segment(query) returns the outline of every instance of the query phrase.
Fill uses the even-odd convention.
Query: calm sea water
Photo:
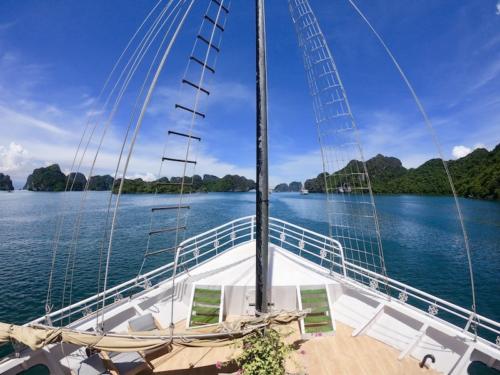
[[[60,304],[66,264],[65,256],[73,234],[72,229],[83,193],[38,193],[17,191],[13,193],[0,193],[0,321],[21,323],[43,315],[51,257],[51,247],[59,212],[66,213],[57,265],[53,301]],[[447,197],[399,196],[377,196],[376,201],[379,213],[386,263],[389,276],[468,308],[471,304],[469,282],[462,239],[452,200]],[[479,312],[500,322],[500,203],[465,199],[461,201],[472,246]],[[136,276],[142,261],[150,223],[150,208],[159,204],[176,203],[176,196],[125,195],[122,200],[111,262],[110,284],[115,285]],[[81,222],[75,265],[72,298],[73,302],[95,293],[97,273],[99,245],[102,239],[106,203],[109,195],[105,192],[91,192],[88,196]],[[191,213],[187,235],[195,234],[234,219],[255,213],[254,193],[210,193],[193,196]],[[276,193],[271,196],[271,215],[325,234],[329,233],[325,208],[325,196],[321,194]],[[167,257],[152,257],[146,262],[145,271],[169,261]]]

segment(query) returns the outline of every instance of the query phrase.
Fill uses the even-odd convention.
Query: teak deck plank
[[[353,329],[337,321],[334,336],[324,336],[302,341],[297,323],[279,328],[290,335],[285,339],[289,343],[295,343],[298,348],[287,363],[287,369],[292,372],[300,374],[320,375],[341,374],[371,375],[375,374],[396,375],[438,374],[438,372],[428,369],[421,369],[415,359],[407,357],[402,360],[398,360],[399,351],[375,339],[365,335],[351,337]],[[172,352],[159,359],[154,369],[154,374],[218,374],[219,370],[215,369],[215,363],[227,361],[234,357],[237,349],[234,345],[224,347],[208,348],[195,348],[175,347]]]

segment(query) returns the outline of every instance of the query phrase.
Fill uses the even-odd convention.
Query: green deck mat
[[[201,326],[209,324],[215,324],[219,322],[221,295],[221,290],[202,288],[195,287],[192,309],[190,319],[190,326]]]
[[[333,331],[331,316],[326,289],[324,288],[320,288],[318,289],[308,289],[300,291],[302,306],[303,309],[310,309],[311,311],[304,319],[304,325],[305,333],[324,333]]]

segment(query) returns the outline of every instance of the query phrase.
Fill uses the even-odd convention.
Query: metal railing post
[[[251,219],[251,241],[255,240],[254,239],[255,222],[255,216],[252,216]]]
[[[346,279],[347,277],[346,267],[345,264],[345,260],[343,247],[339,242],[340,254],[341,256],[342,266],[343,275]]]

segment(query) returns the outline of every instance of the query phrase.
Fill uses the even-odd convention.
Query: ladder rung
[[[157,234],[166,232],[170,232],[180,230],[185,230],[186,228],[186,226],[182,226],[178,227],[172,227],[155,230],[149,232],[149,235]]]
[[[204,42],[209,46],[215,50],[216,52],[220,52],[220,49],[216,46],[209,42],[207,39],[200,35],[197,35],[197,38]]]
[[[168,205],[170,206],[154,207],[150,209],[153,211],[167,210],[174,209],[190,209],[190,206],[188,205],[180,205],[182,206],[176,205]]]
[[[223,32],[224,32],[224,28],[219,24],[215,22],[212,18],[207,15],[204,15],[204,18],[214,25]]]
[[[211,0],[216,4],[220,7],[220,8],[226,12],[226,14],[230,12],[229,11],[228,8],[227,8],[217,0]]]
[[[195,114],[203,118],[205,118],[205,114],[198,112],[184,106],[177,104],[175,104],[175,108],[179,108],[184,110]]]
[[[177,249],[174,247],[170,248],[162,249],[160,250],[148,253],[145,256],[159,255],[158,254],[170,251],[174,251]]]
[[[208,95],[210,95],[210,92],[207,90],[185,79],[183,79],[182,82],[183,83],[187,84],[192,87],[205,93]]]
[[[164,157],[163,156],[162,161],[168,161],[181,162],[195,164],[198,162],[191,160],[187,160],[172,158]]]
[[[194,136],[187,134],[174,131],[169,130],[168,133],[168,134],[172,134],[185,137],[194,139],[200,141],[201,141],[201,138],[199,137]]]
[[[214,69],[206,64],[202,61],[194,56],[190,56],[190,59],[196,62],[202,66],[203,67],[210,71],[210,72],[215,73],[215,69]]]

